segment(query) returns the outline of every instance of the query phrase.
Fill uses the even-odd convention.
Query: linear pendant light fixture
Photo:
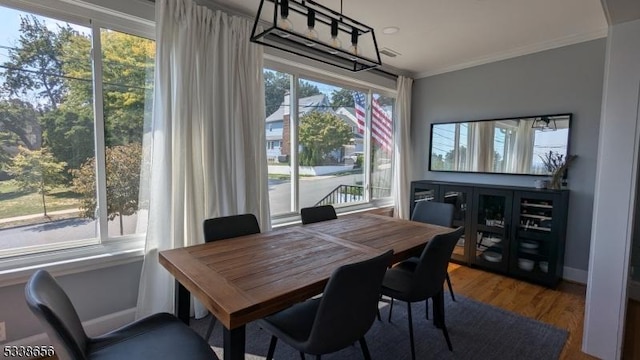
[[[310,0],[261,0],[252,31],[251,41],[355,72],[377,67],[382,64],[373,28],[369,27],[342,14],[342,9],[339,13]],[[268,22],[267,26],[261,31],[261,22]]]
[[[547,116],[543,116],[541,117],[535,118],[531,128],[536,129],[542,131],[556,131],[557,129],[555,118]]]

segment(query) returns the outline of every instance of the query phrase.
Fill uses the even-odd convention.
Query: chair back
[[[325,354],[340,350],[360,339],[364,336],[371,326],[377,313],[379,296],[385,271],[391,263],[393,251],[391,250],[381,255],[361,262],[341,266],[333,272],[324,290],[307,343],[308,352],[314,354]]]
[[[308,224],[330,220],[337,219],[337,215],[335,209],[332,205],[324,205],[320,206],[303,208],[301,210],[301,216],[302,224]]]
[[[432,201],[420,201],[416,203],[411,220],[425,223],[447,227],[452,227],[454,212],[454,205],[449,203],[444,203]]]
[[[437,235],[427,243],[421,255],[413,276],[410,297],[416,301],[422,300],[433,296],[441,291],[447,274],[448,263],[457,242],[464,233],[464,227],[460,227],[448,233]]]
[[[46,270],[37,270],[30,278],[25,287],[25,295],[28,306],[42,324],[56,352],[57,357],[61,359],[71,359],[75,360],[86,359],[85,351],[89,340],[84,330],[76,311],[67,295],[52,276]]]
[[[252,214],[239,214],[241,215],[236,215],[206,219],[203,223],[205,242],[209,242],[219,240],[233,238],[248,235],[260,233],[260,228],[256,217]]]

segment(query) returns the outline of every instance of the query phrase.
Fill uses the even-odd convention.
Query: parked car
[[[350,161],[354,163],[356,162],[359,156],[364,156],[364,153],[360,151],[356,151],[351,154],[346,156],[343,158],[343,162],[347,162]]]

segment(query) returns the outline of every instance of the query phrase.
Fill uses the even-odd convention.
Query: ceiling
[[[608,9],[606,13],[600,0],[409,0],[399,1],[377,0],[343,0],[343,14],[374,28],[379,48],[389,49],[400,54],[393,58],[382,55],[383,68],[398,73],[402,73],[418,78],[446,72],[535,52],[604,37],[607,33],[607,18],[617,10]],[[225,0],[218,3],[239,12],[255,16],[261,0]],[[315,0],[321,4],[336,11],[340,11],[340,0]],[[610,2],[622,2],[624,6],[640,3],[638,0],[601,0],[605,3]],[[391,36],[382,32],[384,27],[396,26],[400,30]],[[622,8],[623,13],[627,14],[628,10]]]

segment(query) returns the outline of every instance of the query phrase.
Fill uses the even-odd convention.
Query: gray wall
[[[413,179],[422,179],[522,186],[532,186],[536,177],[517,175],[494,175],[432,172],[428,171],[430,123],[437,122],[472,120],[543,114],[573,113],[569,152],[578,155],[569,172],[568,183],[571,190],[565,261],[565,266],[587,271],[588,263],[599,126],[602,95],[606,39],[599,39],[582,43],[416,80],[413,87],[412,106],[412,140],[414,168]]]
[[[76,308],[82,321],[86,321],[127,309],[134,308],[136,305],[142,261],[137,261],[132,263],[56,277],[58,281],[65,290]],[[24,284],[0,287],[0,320],[6,321],[7,342],[17,340],[45,332],[38,321],[28,308],[25,301],[24,292]]]

